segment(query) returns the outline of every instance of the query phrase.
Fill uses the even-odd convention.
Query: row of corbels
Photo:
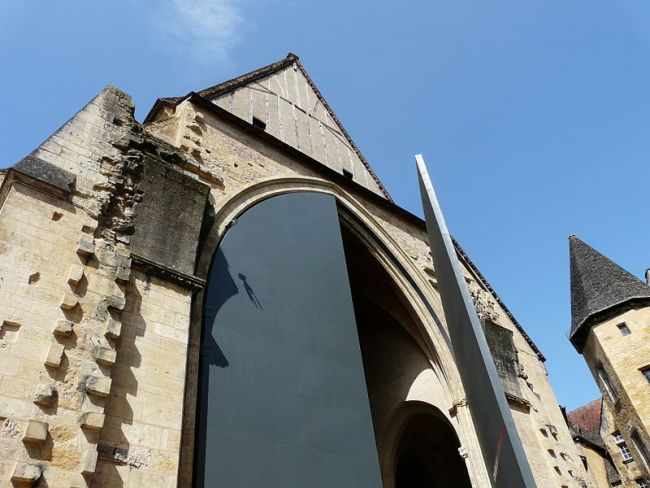
[[[67,280],[71,290],[63,293],[59,305],[62,310],[72,312],[79,306],[80,298],[76,291],[85,274],[85,265],[89,258],[95,254],[95,244],[92,236],[83,234],[78,242],[77,252],[83,264],[74,264],[70,267]],[[104,345],[95,345],[92,352],[94,361],[99,365],[110,368],[115,362],[117,352],[109,343],[120,338],[123,324],[108,314],[103,329],[103,336],[111,341],[105,341]],[[58,319],[52,331],[54,337],[49,346],[44,362],[48,368],[60,368],[65,352],[65,346],[58,340],[64,340],[73,335],[75,324],[72,320]],[[109,396],[112,379],[99,374],[84,375],[84,389],[87,394],[102,398]],[[42,467],[37,464],[19,462],[14,466],[12,480],[21,482],[38,480],[42,474]],[[39,421],[29,420],[25,432],[24,442],[43,443],[48,438],[48,423]],[[103,427],[105,416],[102,412],[86,411],[79,416],[79,424],[82,429],[89,431],[98,431]],[[56,388],[50,384],[38,384],[34,394],[34,403],[44,406],[52,406],[57,398]],[[95,472],[98,454],[96,449],[89,449],[84,452],[81,467],[81,475],[91,475]],[[107,306],[120,310],[124,309],[125,299],[121,293],[107,298]],[[117,279],[127,281],[130,270],[130,266],[121,262],[116,271]],[[86,486],[83,476],[74,485]],[[98,372],[97,368],[89,367],[93,371]]]
[[[73,334],[74,322],[66,319],[57,319],[52,332],[54,337],[48,348],[44,363],[48,368],[60,368],[66,347],[56,339],[64,340]],[[84,266],[75,264],[70,267],[67,281],[71,288],[72,292],[64,292],[59,305],[62,310],[73,311],[79,304],[79,298],[74,291],[84,277]],[[14,463],[11,477],[12,481],[22,483],[32,483],[40,479],[43,473],[43,467],[40,463],[19,462]],[[43,421],[33,420],[27,420],[21,441],[28,445],[36,445],[45,443],[49,434],[49,424]],[[47,383],[36,384],[32,402],[43,407],[51,407],[57,400],[57,391],[54,385]],[[81,477],[73,485],[81,487],[87,486],[83,476],[94,473],[97,461],[97,449],[89,449],[84,452],[81,465]],[[103,424],[103,414],[96,414],[82,414],[80,418],[80,426],[94,429]],[[94,242],[84,235],[78,244],[77,252],[82,258],[86,258],[94,253]],[[90,381],[90,389],[108,393],[106,384],[100,384]],[[115,324],[110,324],[111,336],[120,331]]]

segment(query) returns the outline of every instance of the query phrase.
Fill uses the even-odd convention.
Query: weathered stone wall
[[[218,186],[212,185],[212,199],[217,210],[235,195],[263,181],[299,176],[319,178],[324,177],[308,165],[289,157],[281,151],[242,131],[237,127],[186,101],[180,104],[174,112],[169,111],[158,121],[148,126],[147,130],[195,156],[196,164],[204,173],[195,172],[201,177],[205,174],[221,182]],[[540,356],[472,271],[467,267],[466,278],[479,309],[490,316],[497,324],[512,332],[520,369],[518,380],[522,398],[511,401],[513,414],[536,478],[543,487],[551,479],[559,485],[580,486],[586,475],[548,379],[546,370]],[[358,193],[351,193],[372,216],[372,220],[401,251],[404,258],[421,280],[423,288],[438,317],[444,317],[436,289],[437,283],[426,240],[425,228],[397,214],[393,211]],[[450,409],[465,402],[463,398],[454,398]],[[480,458],[480,452],[470,449],[467,456]]]
[[[216,244],[230,218],[265,195],[260,186],[333,192],[399,262],[394,277],[423,326],[421,330],[411,332],[444,379],[421,378],[412,385],[408,399],[421,399],[435,391],[445,392],[437,405],[446,410],[457,429],[472,478],[477,486],[488,486],[487,477],[458,374],[458,368],[445,342],[445,322],[423,225],[381,199],[265,140],[186,101],[144,129],[133,119],[133,108],[127,95],[109,87],[30,155],[35,165],[42,161],[71,174],[76,180],[69,193],[13,169],[2,185],[0,227],[0,482],[40,480],[43,486],[104,486],[108,487],[189,486],[191,463],[191,436],[198,355],[196,339],[201,322],[200,289]],[[505,357],[517,357],[519,369],[509,404],[539,486],[580,486],[581,473],[578,454],[565,425],[539,354],[470,265],[465,265],[466,280],[480,312],[511,333],[515,351],[506,351]],[[147,214],[164,229],[166,215],[151,211],[168,178],[179,184],[177,195],[190,191],[192,218],[184,232],[191,232],[201,254],[195,273],[192,252],[180,253],[181,260],[166,260],[168,246],[147,246],[154,234],[140,230],[154,228]],[[202,228],[202,202],[207,199],[211,210]],[[176,199],[163,206],[173,212],[182,208]]]
[[[610,486],[605,465],[605,460],[601,452],[598,451],[594,448],[584,444],[577,444],[578,453],[585,458],[588,467],[587,471],[588,481],[592,486],[599,488],[605,488]]]
[[[9,172],[0,192],[0,380],[0,482],[36,483],[40,486],[176,486],[191,290],[162,281],[139,269],[131,273],[132,256],[129,250],[137,204],[147,196],[139,187],[144,159],[172,156],[143,139],[128,96],[109,86],[30,156],[28,165],[19,164]],[[69,192],[38,178],[64,169],[76,180]]]
[[[650,307],[623,310],[619,314],[592,327],[583,350],[583,355],[603,395],[603,422],[601,426],[601,434],[624,483],[635,486],[634,480],[642,475],[650,479],[650,469],[634,446],[631,435],[633,429],[637,430],[646,446],[650,446],[650,420],[649,383],[640,370],[650,365]],[[633,462],[623,462],[619,447],[615,444],[612,434],[616,431],[620,431],[634,458]],[[610,379],[614,390],[614,395],[610,394],[596,371],[600,364]],[[631,334],[624,336],[618,326],[624,322]]]

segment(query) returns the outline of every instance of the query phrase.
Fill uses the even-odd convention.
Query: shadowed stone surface
[[[144,171],[140,187],[143,195],[134,220],[135,231],[131,244],[132,252],[156,263],[188,275],[193,275],[197,246],[205,207],[209,190],[208,186],[170,167],[156,161],[145,159]]]

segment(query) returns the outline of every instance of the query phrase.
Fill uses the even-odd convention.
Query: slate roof
[[[569,338],[576,349],[580,352],[584,344],[590,326],[594,323],[619,306],[650,302],[650,287],[635,276],[628,272],[575,236],[569,236],[570,255],[571,297],[572,320]]]
[[[378,187],[382,195],[391,202],[392,198],[367,161],[345,129],[313,81],[299,61],[299,57],[290,52],[284,59],[229,80],[196,92],[190,92],[186,96],[161,98],[157,100],[144,120],[145,124],[151,122],[158,111],[164,106],[174,106],[191,96],[212,100],[219,96],[279,71],[289,66],[294,65],[298,68],[322,105],[329,115],[338,126],[354,152]]]
[[[66,192],[72,191],[70,190],[75,181],[75,176],[67,171],[39,158],[32,155],[29,155],[12,166],[11,169],[36,179],[47,183],[57,188]]]

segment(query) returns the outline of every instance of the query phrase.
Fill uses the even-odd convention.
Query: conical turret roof
[[[572,322],[570,334],[570,339],[574,346],[580,351],[583,345],[589,328],[599,316],[608,311],[612,311],[616,307],[635,301],[650,301],[650,287],[635,276],[628,272],[575,236],[569,237],[570,256]]]

